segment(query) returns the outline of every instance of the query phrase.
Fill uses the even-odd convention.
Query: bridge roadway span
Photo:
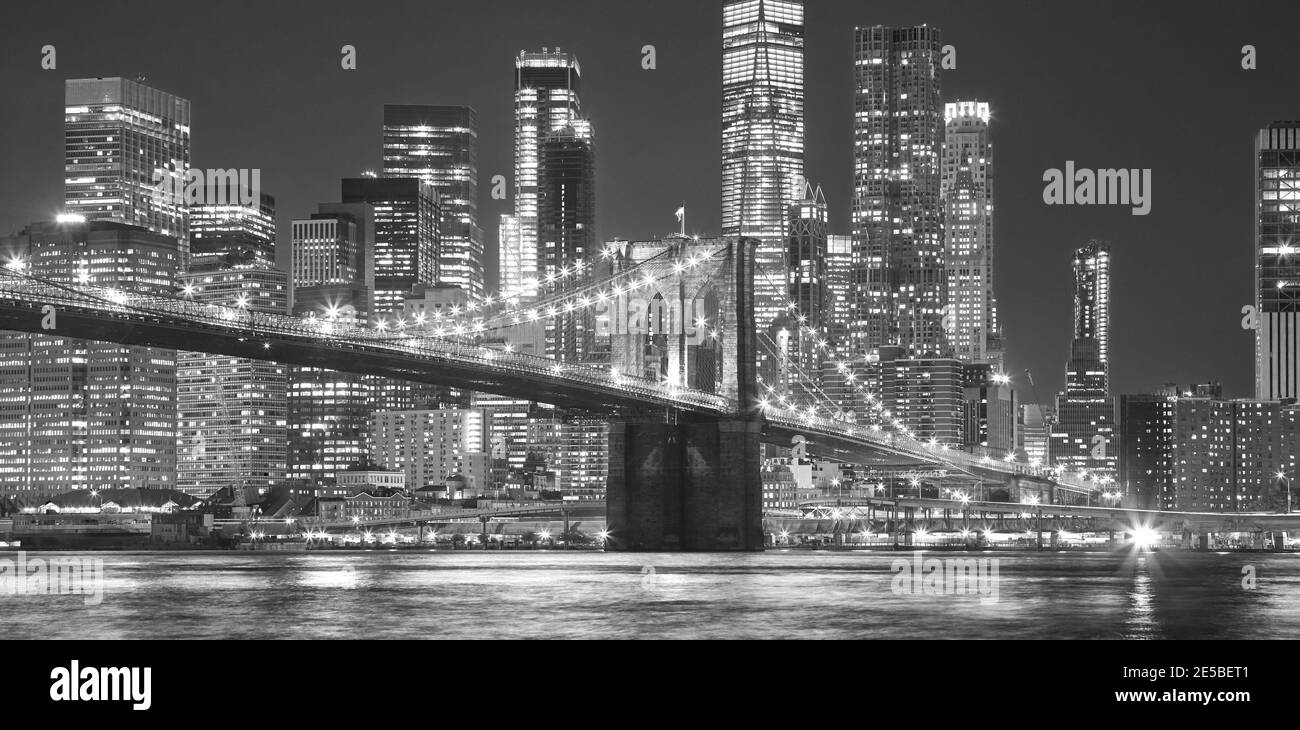
[[[425,382],[577,408],[614,413],[642,413],[651,408],[704,417],[735,417],[740,410],[734,401],[722,395],[614,373],[602,367],[580,365],[483,346],[461,339],[377,330],[318,319],[307,319],[194,302],[183,298],[57,283],[0,269],[0,329],[39,333],[131,345],[198,351]],[[900,469],[924,466],[946,468],[979,479],[1004,481],[1011,477],[1079,496],[1097,491],[1092,482],[1051,475],[1045,470],[922,443],[893,432],[879,431],[790,409],[763,408],[763,441],[788,446],[795,435],[804,435],[813,454],[826,458]]]

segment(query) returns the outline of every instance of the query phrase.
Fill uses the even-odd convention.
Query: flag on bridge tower
[[[682,206],[678,208],[675,214],[677,219],[681,225],[680,232],[682,236],[685,236],[685,213],[684,200]]]

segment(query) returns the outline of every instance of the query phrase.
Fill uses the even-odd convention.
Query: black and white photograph
[[[436,685],[527,674],[563,693],[568,653],[370,642],[563,640],[852,642],[859,673],[906,684],[974,674],[1093,682],[1081,709],[1260,707],[1288,699],[1258,678],[1295,675],[1264,642],[1300,638],[1300,201],[1300,6],[1283,0],[1202,3],[903,0],[537,0],[313,1],[53,0],[6,5],[0,33],[0,639],[31,641],[5,671],[32,675],[32,703],[53,719],[70,708],[168,717],[216,682],[275,683],[279,661],[331,668],[398,654],[374,680]],[[829,670],[822,660],[771,655],[775,678]],[[1215,639],[1177,660],[1130,653]]]

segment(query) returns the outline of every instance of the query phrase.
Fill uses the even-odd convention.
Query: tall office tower
[[[477,201],[478,120],[476,110],[467,106],[384,105],[383,171],[384,177],[420,179],[436,188],[440,209],[438,256],[438,282],[457,286],[466,290],[473,301],[485,296],[483,234],[478,222]]]
[[[490,485],[489,422],[487,414],[481,409],[438,409],[434,410],[381,410],[372,414],[370,424],[371,456],[374,462],[386,468],[406,472],[406,485],[412,490],[437,485],[445,485],[451,477],[462,477],[470,489],[484,489]]]
[[[194,352],[178,352],[177,379],[178,461],[177,488],[196,497],[206,497],[222,489],[268,489],[284,480],[287,454],[287,366],[275,362]],[[276,314],[289,314],[289,275],[248,249],[239,248],[227,254],[193,255],[189,271],[180,278],[185,296],[197,302]]]
[[[261,193],[258,202],[246,204],[241,201],[237,191],[230,190],[223,195],[224,202],[213,202],[216,196],[209,192],[204,198],[209,202],[189,207],[190,253],[192,257],[250,253],[273,264],[275,260],[276,223],[275,218],[275,198]]]
[[[374,245],[369,254],[373,265],[375,313],[382,315],[400,310],[405,295],[419,284],[434,284],[437,278],[439,227],[439,212],[435,189],[418,178],[365,178],[342,179],[342,203],[347,204],[367,203],[374,207]]]
[[[309,219],[293,220],[291,226],[291,279],[293,283],[293,309],[297,313],[334,319],[339,318],[369,324],[373,315],[374,257],[370,253],[374,245],[375,227],[375,207],[365,203],[322,203]]]
[[[1300,216],[1296,215],[1297,202],[1300,198],[1300,121],[1282,121],[1271,124],[1257,134],[1255,148],[1256,209],[1255,234],[1255,293],[1259,324],[1255,334],[1255,393],[1257,399],[1268,400],[1300,397]]]
[[[826,270],[827,311],[824,317],[829,338],[838,352],[849,353],[849,328],[852,314],[851,299],[852,265],[852,237],[847,235],[829,234],[827,238],[825,272]]]
[[[319,204],[317,213],[309,219],[293,221],[293,315],[312,316],[347,325],[368,326],[374,315],[373,292],[374,272],[375,208],[367,203]],[[371,406],[371,380],[366,376],[310,367],[290,366],[287,405],[287,470],[290,478],[307,480],[315,484],[333,482],[337,473],[362,460],[366,453],[366,434]]]
[[[783,262],[786,277],[784,295],[795,307],[788,313],[793,318],[787,354],[808,377],[819,378],[823,351],[820,344],[828,335],[831,298],[827,285],[827,206],[820,185],[815,190],[808,184],[800,201],[792,205],[788,213],[789,225]]]
[[[367,434],[369,417],[372,411],[370,385],[365,377],[323,369],[296,367],[290,368],[287,416],[287,469],[289,478],[305,480],[316,485],[333,483],[338,473],[364,460],[368,452]]]
[[[1093,240],[1075,252],[1074,337],[1067,369],[1066,388],[1057,398],[1057,417],[1052,429],[1049,446],[1049,459],[1054,465],[1100,473],[1102,477],[1115,475],[1119,444],[1115,443],[1114,407],[1109,394],[1108,370],[1110,257],[1108,244]]]
[[[994,239],[993,160],[989,131],[989,103],[976,101],[959,101],[944,106],[945,130],[941,187],[944,213],[945,259],[948,305],[946,335],[956,357],[966,360],[991,363],[997,371],[1002,369],[1003,348],[993,284]]]
[[[364,248],[358,232],[358,222],[349,216],[319,213],[312,215],[310,219],[294,220],[291,225],[292,239],[292,271],[295,287],[351,283],[359,277],[363,267],[361,259]]]
[[[893,28],[878,26],[855,30],[854,189],[852,220],[854,243],[854,286],[853,347],[860,352],[884,345],[900,344],[913,356],[932,356],[946,352],[942,326],[945,280],[944,275],[941,184],[941,148],[944,130],[940,90],[940,31],[928,26]]]
[[[1125,394],[1119,396],[1116,417],[1119,439],[1118,470],[1117,485],[1124,498],[1123,505],[1140,509],[1172,509],[1174,503],[1173,474],[1174,417],[1178,393],[1171,391],[1157,394]]]
[[[539,279],[544,281],[563,276],[577,262],[587,263],[596,250],[595,215],[594,156],[590,124],[582,120],[577,120],[562,130],[548,134],[542,146],[538,193]],[[583,310],[564,314],[546,321],[547,356],[564,361],[581,361],[587,351],[586,340],[590,331],[589,314]]]
[[[183,268],[190,247],[185,201],[162,193],[162,189],[183,190],[190,165],[190,102],[137,81],[114,77],[65,81],[65,213],[80,215],[87,220],[110,219],[176,238]]]
[[[571,267],[573,262],[587,259],[596,251],[595,215],[594,152],[590,124],[582,120],[575,120],[573,124],[547,135],[542,145],[540,158],[542,174],[539,179],[538,192],[539,277],[559,275],[562,268]]]
[[[0,491],[41,498],[72,489],[174,488],[176,473],[176,363],[174,351],[71,339],[52,332],[39,334],[3,333],[0,345]],[[115,221],[98,220],[72,223],[35,223],[18,235],[0,239],[0,257],[34,275],[70,285],[85,284],[172,295],[181,258],[176,238]]]
[[[723,5],[722,206],[722,235],[759,238],[756,255],[757,270],[754,283],[755,321],[758,332],[766,331],[785,310],[785,244],[788,208],[804,194],[804,3],[800,0],[738,0]]]
[[[502,244],[500,274],[503,293],[515,293],[529,289],[529,282],[537,280],[542,263],[540,244],[540,198],[546,172],[543,162],[544,145],[548,137],[581,120],[581,69],[576,57],[558,49],[543,48],[540,53],[521,51],[515,62],[515,216],[518,221],[518,245],[509,251]]]
[[[177,351],[177,488],[195,497],[205,497],[222,489],[268,488],[284,478],[286,442],[285,423],[287,372],[284,366],[270,362],[191,351]],[[275,267],[275,198],[262,193],[256,201],[233,185],[207,190],[204,203],[190,208],[191,253],[188,271],[180,276],[183,294],[194,301],[278,314],[288,314],[289,274]]]

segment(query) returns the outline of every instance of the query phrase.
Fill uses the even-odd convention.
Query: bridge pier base
[[[676,423],[629,421],[612,421],[609,428],[609,473],[607,491],[607,522],[610,535],[606,549],[618,551],[758,551],[763,550],[760,422],[735,419]]]

